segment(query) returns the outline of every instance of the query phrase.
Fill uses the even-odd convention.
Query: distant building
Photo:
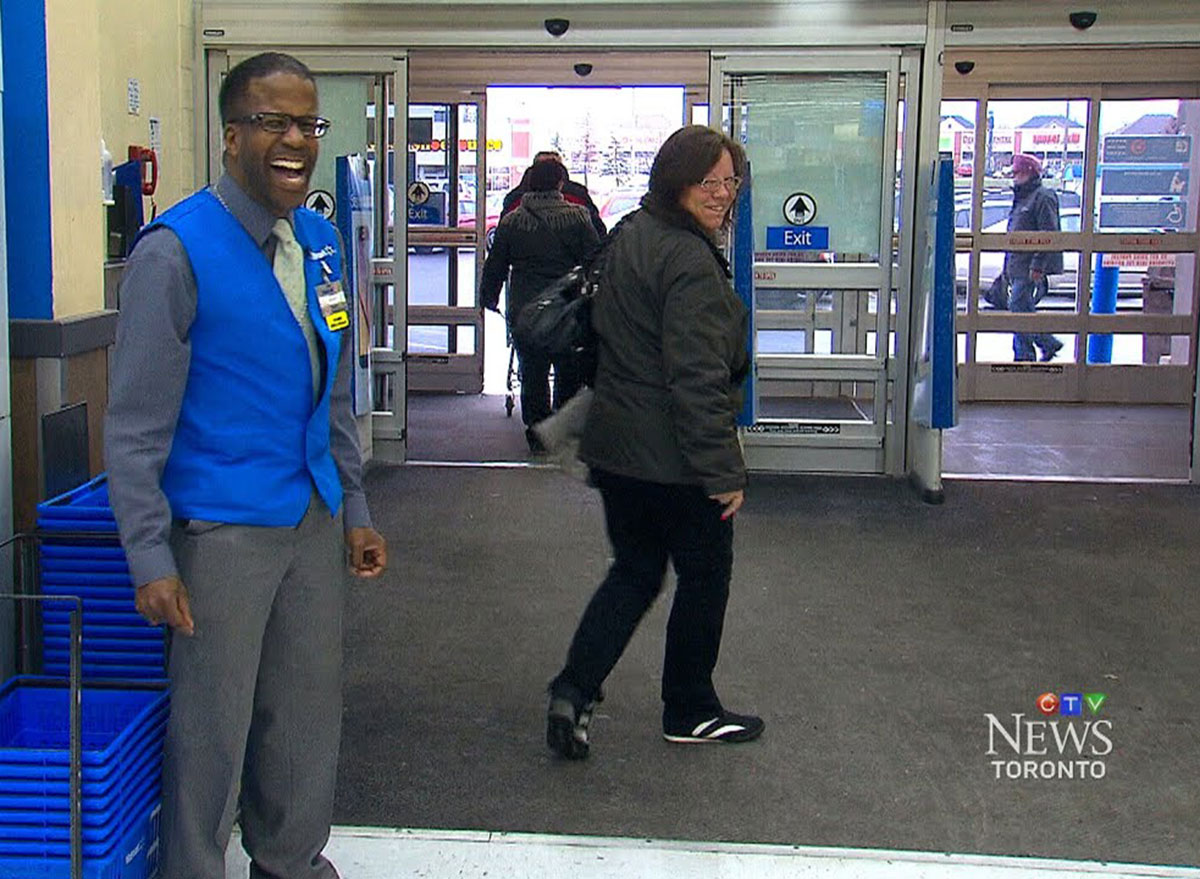
[[[1172,114],[1146,114],[1129,124],[1111,133],[1115,135],[1142,135],[1177,134],[1179,130],[1178,118]]]
[[[975,139],[974,122],[960,115],[952,114],[941,117],[939,132],[939,151],[953,154],[955,167],[973,162]]]

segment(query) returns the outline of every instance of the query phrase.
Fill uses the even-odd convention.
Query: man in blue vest
[[[137,610],[152,624],[169,625],[172,701],[164,761],[164,807],[161,821],[162,879],[224,879],[224,853],[237,815],[254,877],[330,879],[338,874],[322,853],[329,834],[341,721],[341,644],[346,562],[358,577],[378,577],[386,565],[385,540],[372,528],[361,483],[361,462],[350,398],[350,309],[342,281],[342,257],[335,229],[319,215],[301,208],[327,121],[319,117],[316,84],[308,68],[290,56],[267,52],[231,69],[220,91],[225,173],[215,184],[177,204],[143,232],[122,279],[105,439],[110,495],[136,591]]]

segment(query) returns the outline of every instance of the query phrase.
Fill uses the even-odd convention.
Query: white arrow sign
[[[327,220],[331,220],[335,214],[336,200],[332,194],[324,190],[317,189],[310,192],[305,199],[305,207],[319,214]]]

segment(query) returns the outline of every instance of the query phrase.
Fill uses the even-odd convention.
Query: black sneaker
[[[754,716],[737,714],[727,711],[721,713],[695,722],[691,721],[680,723],[664,720],[663,736],[667,741],[675,743],[706,743],[713,742],[738,743],[751,741],[759,737],[766,726],[761,718]]]
[[[589,727],[596,705],[603,697],[588,701],[579,707],[566,695],[557,695],[552,691],[547,713],[547,744],[552,751],[565,759],[578,760],[586,758],[589,752]]]
[[[1063,343],[1055,338],[1051,337],[1051,344],[1043,348],[1040,360],[1042,362],[1050,362],[1056,356],[1059,351],[1063,347]]]

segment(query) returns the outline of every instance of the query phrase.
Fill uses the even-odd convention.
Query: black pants
[[[677,588],[668,624],[662,682],[664,716],[683,721],[722,710],[711,679],[718,657],[732,569],[732,520],[721,521],[721,505],[707,497],[701,487],[652,483],[593,470],[593,480],[602,495],[608,533],[615,559],[584,613],[569,650],[566,666],[552,684],[552,689],[567,683],[585,699],[594,697],[628,644],[639,622],[662,590],[668,558],[672,561],[677,575]]]
[[[553,364],[555,377],[553,401],[553,410],[557,410],[578,391],[581,385],[580,371],[573,357],[551,358],[518,348],[517,353],[520,361],[521,409],[523,423],[527,426],[532,426],[550,415],[552,411],[549,377],[550,369]]]

